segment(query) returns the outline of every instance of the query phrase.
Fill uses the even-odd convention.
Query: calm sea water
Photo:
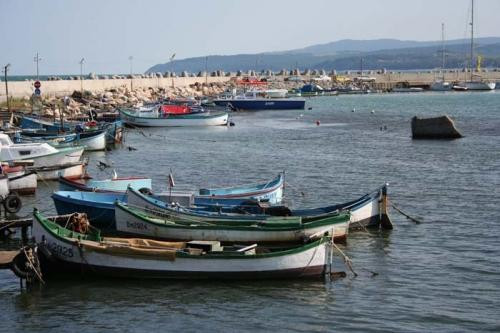
[[[97,177],[107,177],[106,172],[98,171],[95,166],[98,160],[112,163],[120,175],[147,175],[153,177],[156,190],[166,189],[168,170],[173,171],[177,185],[183,187],[236,184],[271,178],[280,170],[286,170],[288,204],[296,207],[311,207],[346,201],[361,195],[386,182],[390,183],[390,195],[394,203],[424,223],[416,225],[392,210],[395,229],[390,232],[353,232],[343,248],[352,259],[359,276],[328,283],[321,281],[200,282],[84,280],[51,283],[31,292],[20,291],[18,280],[10,271],[0,271],[0,331],[79,332],[111,331],[116,332],[187,331],[270,331],[303,332],[347,331],[378,332],[396,331],[415,332],[500,331],[500,219],[500,92],[485,93],[418,94],[324,97],[307,100],[311,110],[296,111],[243,113],[232,115],[236,126],[228,128],[178,129],[145,129],[142,133],[128,132],[125,144],[139,150],[118,149],[107,153],[91,154],[91,173]],[[410,137],[410,120],[413,115],[432,116],[443,114],[451,115],[466,138],[453,141],[412,141]],[[55,184],[41,184],[36,197],[26,199],[22,214],[29,214],[34,204],[48,213],[54,213],[50,193]],[[2,243],[4,248],[14,244]]]

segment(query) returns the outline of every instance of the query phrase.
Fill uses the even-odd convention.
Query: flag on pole
[[[170,172],[168,177],[170,189],[171,188],[175,186],[175,184],[172,172]]]

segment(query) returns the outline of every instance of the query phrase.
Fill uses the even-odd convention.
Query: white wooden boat
[[[14,144],[9,137],[5,134],[0,133],[0,161],[4,162],[23,161],[28,160],[33,161],[33,167],[50,167],[74,163],[79,161],[84,150],[84,147],[72,147],[57,149],[46,143],[36,143]]]
[[[31,171],[27,172],[24,167],[20,166],[16,167],[2,166],[3,172],[7,175],[9,184],[9,188],[11,192],[14,192],[20,195],[30,195],[36,193],[37,183],[37,176],[35,172]]]
[[[62,177],[73,179],[77,179],[82,178],[85,174],[85,163],[81,162],[74,163],[68,163],[64,165],[60,165],[51,167],[28,167],[27,170],[29,171],[33,171],[37,174],[37,179],[42,180],[57,180]]]
[[[0,174],[0,199],[2,199],[2,200],[8,196],[10,192],[9,190],[9,186],[8,177],[2,174]]]
[[[106,149],[106,137],[107,133],[105,129],[100,131],[77,134],[77,137],[72,145],[77,145],[85,147],[85,151],[100,151]],[[57,148],[65,146],[70,146],[68,145],[56,145]]]
[[[333,249],[328,237],[324,237],[307,244],[278,250],[270,248],[264,248],[255,244],[247,246],[221,246],[220,242],[163,242],[146,239],[103,238],[96,232],[82,233],[89,227],[80,215],[72,219],[64,217],[68,225],[74,226],[72,230],[66,229],[54,222],[50,221],[35,211],[33,221],[32,235],[39,247],[39,252],[44,279],[53,275],[59,276],[63,273],[101,275],[143,279],[148,278],[203,279],[215,278],[222,279],[290,278],[309,277],[319,277],[332,269]]]
[[[218,126],[227,125],[228,121],[228,113],[224,112],[205,112],[184,114],[166,115],[159,114],[156,109],[153,109],[148,116],[145,115],[143,110],[136,112],[129,110],[119,110],[122,121],[130,125],[142,127],[178,127],[201,126]]]
[[[115,202],[115,211],[116,231],[123,233],[169,240],[215,240],[227,242],[241,242],[245,243],[256,242],[291,243],[303,242],[314,235],[327,233],[333,230],[335,239],[345,239],[349,228],[350,214],[346,212],[340,212],[323,217],[313,218],[291,217],[270,217],[266,220],[256,221],[233,220],[205,221],[198,219],[187,221],[185,215],[183,220],[175,220],[158,216],[153,216],[139,209],[135,209],[119,202]]]

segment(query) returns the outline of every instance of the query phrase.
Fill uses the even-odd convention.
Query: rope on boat
[[[27,268],[34,272],[37,278],[40,283],[45,284],[44,280],[43,280],[39,262],[37,257],[33,255],[33,249],[29,248],[28,247],[28,251],[26,251],[27,246],[22,248],[23,252],[27,260]],[[32,281],[27,281],[30,282]]]
[[[394,204],[391,200],[390,202],[389,202],[392,207],[393,208],[402,215],[406,217],[408,219],[418,224],[422,223],[421,221],[417,219],[412,217],[404,212],[396,206]]]

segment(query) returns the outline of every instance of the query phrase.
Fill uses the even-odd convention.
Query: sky
[[[167,62],[174,52],[177,59],[199,56],[265,52],[287,50],[344,39],[364,39],[393,38],[407,40],[441,40],[441,22],[445,23],[447,39],[466,38],[468,16],[471,6],[469,0],[247,0],[80,0],[0,0],[0,66],[11,64],[9,75],[33,75],[37,72],[33,57],[38,51],[41,59],[39,66],[41,75],[62,74],[78,74],[80,70],[80,59],[85,58],[83,73],[129,73],[131,64],[134,73],[142,73],[155,64]],[[500,12],[500,0],[476,0],[475,11],[475,37],[500,36],[498,16]]]

